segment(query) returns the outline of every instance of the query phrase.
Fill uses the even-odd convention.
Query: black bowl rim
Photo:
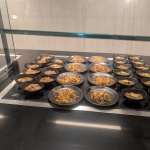
[[[129,86],[133,86],[137,84],[138,82],[139,81],[135,78],[127,77],[118,76],[120,77],[116,77],[116,82],[122,85]],[[119,82],[119,78],[122,78],[122,80],[125,79],[130,80],[131,79],[135,81],[134,85],[126,85]]]
[[[145,77],[140,75],[139,72],[142,73],[150,73],[150,70],[138,70],[137,69],[136,74],[142,78],[150,78],[150,77]]]
[[[53,70],[56,71],[56,74],[53,75],[58,75],[59,73],[59,71],[55,68],[48,67],[44,67],[41,71],[41,73],[47,75],[44,73],[49,70]],[[43,70],[47,70],[45,72]],[[50,76],[50,75],[49,74],[49,76]]]
[[[113,59],[118,59],[114,57],[118,56],[123,57],[126,59],[128,59],[128,55],[122,54],[114,54],[113,57]],[[122,58],[122,60],[123,60],[123,59]]]
[[[89,78],[90,78],[90,76],[95,74],[99,74],[99,76],[105,76],[106,75],[112,78],[112,80],[113,78],[115,82],[113,84],[105,86],[103,87],[110,87],[116,84],[116,78],[114,76],[107,73],[106,73],[96,72],[98,73],[93,73],[88,75],[88,78],[87,78],[90,83],[96,86],[101,86],[96,84],[95,84],[91,82]]]
[[[142,100],[146,98],[147,96],[147,92],[145,90],[133,88],[125,88],[121,90],[121,94],[125,97],[131,101],[137,101],[137,102]],[[131,99],[125,96],[123,92],[127,90],[132,90],[143,91],[145,93],[145,97],[144,95],[143,99],[138,99],[140,100],[135,99]]]
[[[79,63],[83,63],[87,62],[87,60],[86,56],[75,55],[71,55],[73,56],[70,56],[66,59],[68,62],[73,63],[73,62],[69,60],[71,57],[81,57],[85,60],[84,61]]]
[[[66,58],[59,57],[55,57],[51,59],[51,63],[56,63],[54,61],[55,59],[59,59],[63,61],[63,63],[59,63],[57,64],[62,64],[66,62]]]
[[[121,69],[116,67],[118,66],[115,65],[121,65],[128,66],[128,69],[122,69],[124,70],[128,70],[132,68],[132,65],[128,63],[129,64],[124,64],[114,63],[114,67],[117,69]]]
[[[49,54],[41,54],[35,59],[40,59],[45,55],[46,56],[48,56],[53,57],[45,60],[50,60],[54,58],[55,57]]]
[[[19,74],[17,75],[16,75],[14,79],[15,79],[16,82],[20,84],[25,83],[23,82],[19,82],[18,80],[19,78],[17,80],[17,77],[22,76],[30,77],[34,79],[30,81],[34,81],[35,79],[36,78],[32,75],[28,74]],[[25,82],[27,82],[26,80]]]
[[[62,74],[66,75],[70,74],[74,74],[82,78],[83,81],[77,84],[72,84],[70,85],[75,86],[79,85],[84,82],[85,79],[84,76],[79,73],[75,72],[64,72],[60,74],[56,77],[56,81],[60,84],[63,85],[67,85],[69,84],[64,84],[60,83],[58,79],[60,75],[61,77]]]
[[[143,62],[143,65],[146,65],[147,64],[145,60],[131,60],[132,65],[133,64],[137,64],[133,62]]]
[[[35,77],[35,81],[45,84],[51,83],[55,81],[56,81],[56,76],[57,75],[50,75],[42,74],[40,75],[39,75]],[[55,79],[52,80],[54,81],[46,82],[41,82],[38,80],[37,79],[38,77],[42,78],[42,76],[45,77],[54,77]]]
[[[32,93],[40,91],[44,88],[44,84],[40,82],[34,81],[28,81],[21,84],[21,89],[29,93]],[[29,85],[33,83],[38,84],[42,87],[41,89],[34,91],[29,91],[24,89],[26,88],[23,88],[23,85],[28,83],[29,83],[31,83]]]
[[[39,68],[32,68],[32,70],[38,70],[40,72],[33,74],[29,74],[30,75],[35,75],[41,73],[41,70],[43,69]],[[26,68],[22,71],[25,75],[26,73],[25,72],[29,69],[31,68]],[[27,75],[28,75],[28,74],[27,74]]]
[[[93,70],[91,66],[93,65],[99,65],[100,64],[104,66],[109,66],[110,71],[109,72],[100,72],[100,73],[109,73],[113,71],[113,66],[107,63],[100,63],[100,62],[99,63],[91,63],[88,67],[90,71],[97,73],[97,72]],[[99,71],[98,71],[99,72]]]
[[[48,93],[48,97],[51,102],[57,105],[62,106],[70,106],[74,105],[78,103],[83,99],[84,95],[81,89],[75,86],[71,85],[61,85],[56,87],[55,87]],[[79,91],[81,94],[81,98],[77,101],[75,103],[67,104],[62,104],[56,103],[53,101],[51,99],[49,95],[54,92],[52,91],[57,88],[60,88],[58,87],[67,88],[71,88],[72,87]]]
[[[54,67],[49,67],[53,64],[57,64],[63,66],[61,68],[53,68],[55,69],[60,69],[64,68],[64,64],[62,63],[51,63],[53,62],[49,63],[46,65],[50,68],[52,68]]]
[[[118,63],[115,61],[124,61],[125,63],[123,64],[129,64],[129,60],[127,59],[113,59],[113,62],[118,64],[122,64],[123,63]]]
[[[117,76],[128,77],[128,76],[131,76],[133,74],[133,71],[129,69],[119,69],[117,68],[117,69],[113,69],[113,73],[118,76]],[[129,73],[129,75],[125,76],[124,75],[120,75],[116,73],[116,71],[124,71]],[[129,73],[130,72],[130,73]]]
[[[135,60],[136,59],[131,59],[131,57],[139,57],[138,61],[139,60],[143,59],[142,58],[142,56],[138,55],[130,55],[127,57],[131,60]]]
[[[102,56],[90,56],[87,60],[89,61],[87,62],[93,63],[95,63],[90,60],[92,57],[99,57],[107,61],[103,63],[108,63],[109,61],[110,60],[106,57]],[[100,62],[95,62],[98,63],[102,63]]]
[[[86,100],[92,104],[97,106],[108,107],[115,105],[119,100],[119,96],[117,92],[111,88],[104,86],[90,86],[92,87],[88,87],[84,92],[84,96]],[[93,88],[93,87],[102,88],[108,89],[109,90],[113,92],[117,95],[117,99],[115,103],[106,105],[97,104],[88,99],[87,100],[86,94],[87,90]]]
[[[82,73],[86,71],[87,71],[88,67],[86,64],[82,63],[68,63],[64,65],[65,70],[69,72],[74,72],[72,71],[67,70],[67,67],[70,65],[76,64],[81,65],[83,65],[85,69],[86,70],[80,71],[73,71],[78,73]]]
[[[31,64],[36,64],[40,66],[35,68],[39,68],[43,65],[42,64],[34,62],[27,62],[29,63],[25,63],[24,66],[25,68],[29,68],[31,67],[27,67]],[[32,67],[32,69],[33,69],[33,68]]]
[[[136,68],[139,66],[148,67],[149,69],[147,70],[150,70],[150,65],[145,64],[143,65],[137,64],[133,64],[133,67],[137,69],[138,70],[143,70],[141,69]]]

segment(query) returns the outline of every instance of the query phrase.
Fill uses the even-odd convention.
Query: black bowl
[[[92,56],[88,58],[88,60],[90,63],[94,63],[93,60],[94,59],[97,57],[99,57],[105,61],[106,62],[95,62],[98,63],[108,63],[109,61],[106,57],[98,56]]]
[[[26,93],[31,94],[36,94],[41,92],[44,87],[44,84],[36,81],[27,81],[29,82],[25,82],[21,84],[21,87]],[[42,88],[36,91],[29,91],[24,89],[29,85],[31,84],[39,84],[41,87]]]
[[[25,77],[31,77],[32,78],[31,82],[32,81],[35,79],[33,75],[22,74],[18,74],[20,75],[15,76],[15,81],[20,85],[24,82],[19,82],[18,79]],[[26,82],[27,82],[27,81],[26,80]]]
[[[144,67],[149,69],[146,70],[150,70],[150,66],[148,65],[142,65],[134,64],[133,67],[137,70],[145,70],[143,69],[137,68],[140,67]]]
[[[47,66],[51,68],[52,68],[54,67],[50,67],[55,64],[63,66],[60,68],[53,68],[56,69],[59,71],[62,71],[64,68],[64,64],[62,63],[48,63]]]
[[[129,70],[118,69],[114,69],[113,71],[116,77],[119,76],[126,77],[130,77],[133,73],[133,71]],[[122,71],[128,73],[130,75],[120,75],[116,73],[120,71]]]
[[[87,71],[88,68],[87,65],[86,65],[82,63],[69,63],[67,64],[66,64],[64,68],[65,68],[66,71],[73,72],[83,73],[83,72]],[[69,71],[67,68],[72,65],[73,65],[76,64],[83,68],[83,70],[81,71]]]
[[[126,58],[129,56],[125,55],[119,55],[121,54],[117,55],[118,54],[114,55],[113,54],[113,59],[120,59],[115,57],[122,57],[125,58],[120,60],[128,59]]]
[[[145,89],[146,89],[150,88],[150,86],[145,84],[145,82],[150,81],[150,78],[143,78],[142,77],[141,82]]]
[[[97,65],[101,65],[100,64],[104,66],[105,66],[111,70],[108,72],[103,72],[106,73],[111,73],[113,69],[113,68],[110,64],[104,63],[91,63],[89,66],[90,71],[95,72],[97,72],[93,70],[93,67]]]
[[[48,95],[49,100],[53,103],[60,106],[70,106],[74,105],[78,103],[82,100],[83,96],[83,94],[82,90],[75,86],[67,85],[60,85],[62,86],[58,86],[51,90]],[[74,91],[75,91],[76,95],[80,97],[77,97],[75,103],[67,104],[61,104],[57,102],[56,102],[55,98],[56,100],[55,96],[57,96],[57,91],[60,90],[64,90],[65,89],[70,89]]]
[[[55,57],[48,54],[42,54],[36,59],[41,59],[41,58],[49,56],[50,57],[52,58],[50,58],[45,60],[50,60],[54,58]]]
[[[50,70],[55,71],[57,73],[55,74],[50,74],[53,75],[58,75],[59,73],[60,72],[56,69],[48,67],[46,67],[41,70],[42,74],[48,75],[44,73]],[[49,74],[49,76],[50,76],[50,75]]]
[[[119,97],[117,93],[117,92],[110,88],[101,86],[91,86],[93,87],[89,87],[84,93],[84,96],[88,102],[89,102],[97,106],[108,107],[113,105],[117,103],[119,99]],[[105,91],[109,94],[111,95],[112,101],[110,103],[104,104],[98,104],[92,100],[91,99],[90,92],[93,91],[98,91],[96,90]]]
[[[150,75],[150,70],[137,70],[136,73],[140,79],[143,78],[150,78],[150,77],[141,76],[140,74],[143,73],[149,73]]]
[[[47,65],[50,61],[51,60],[46,60],[46,62],[44,63],[40,63],[38,62],[42,59],[38,58],[40,59],[36,59],[32,62],[41,64],[41,66],[42,68],[47,66]]]
[[[69,75],[74,75],[79,76],[80,80],[81,81],[77,84],[70,84],[73,85],[79,85],[84,82],[84,76],[76,72],[66,72],[59,74],[56,79],[56,80],[59,84],[63,84],[62,83],[58,81],[64,76]],[[65,85],[67,85],[66,83]]]
[[[116,63],[115,62],[114,67],[118,69],[122,69],[122,68],[118,68],[118,66],[122,65],[128,67],[128,69],[123,69],[124,70],[128,70],[133,66],[130,64],[120,64]]]
[[[133,56],[134,55],[128,57],[130,61],[134,60],[136,59],[131,58],[133,57],[137,57],[138,59],[137,60],[141,60],[142,58],[142,57],[137,55]]]
[[[42,64],[31,62],[28,63],[25,63],[24,66],[26,68],[31,68],[28,66],[33,65],[37,65],[39,66],[35,68],[39,68],[43,65]]]
[[[129,63],[128,59],[113,59],[114,63],[121,64],[128,64]],[[122,62],[124,63],[119,63]]]
[[[87,62],[87,58],[83,56],[77,55],[73,55],[75,56],[71,56],[67,58],[67,61],[71,63],[75,63],[76,62],[72,62],[72,59],[75,57],[80,57],[84,59],[84,61],[82,62],[78,62],[81,63],[86,63]]]
[[[138,65],[145,65],[147,63],[143,60],[133,60],[131,61],[132,65],[137,64],[136,62],[143,63]]]
[[[138,80],[134,78],[126,77],[117,77],[116,80],[119,86],[123,88],[131,88],[135,86],[138,82]],[[134,83],[134,85],[126,85],[119,82],[119,80],[128,80]]]
[[[24,74],[29,75],[37,76],[38,75],[41,73],[41,68],[34,68],[31,70],[38,70],[40,72],[33,74],[26,74],[26,72],[29,68],[25,69],[23,71]]]
[[[96,85],[98,84],[94,84],[93,81],[96,77],[103,76],[104,77],[108,77],[114,80],[114,83],[110,85],[107,85],[107,87],[111,87],[115,85],[116,81],[115,77],[109,74],[105,73],[93,73],[88,76],[88,80],[91,84]]]
[[[39,83],[41,78],[46,77],[51,77],[49,78],[53,79],[53,81],[47,82],[41,82],[42,83],[46,86],[50,85],[55,82],[56,78],[56,76],[54,75],[50,75],[52,76],[48,75],[42,74],[44,75],[39,75],[35,78],[36,82],[37,80]]]
[[[139,103],[140,102],[146,98],[147,94],[147,92],[143,90],[139,89],[129,88],[125,88],[127,89],[123,89],[121,92],[124,97],[131,102]],[[126,94],[128,91],[129,93],[132,92],[142,94],[143,98],[143,99],[138,100],[136,99],[132,99],[125,96],[125,92]]]
[[[56,60],[59,59],[57,60],[62,60],[62,63],[59,64],[61,64],[66,62],[66,59],[64,58],[59,57],[55,57],[52,59],[51,60],[52,63],[56,63],[55,60]]]

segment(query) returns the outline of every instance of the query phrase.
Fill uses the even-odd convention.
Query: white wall
[[[12,29],[33,30],[51,31],[70,32],[76,32],[104,34],[110,34],[142,36],[150,36],[150,0],[7,0],[7,2],[11,24]],[[119,53],[150,55],[149,50],[150,46],[149,42],[122,41],[114,40],[90,39],[69,38],[55,37],[36,36],[20,35],[14,35],[15,47],[18,49],[37,49],[56,50],[79,51],[91,51],[91,49],[96,52]],[[12,15],[16,15],[18,18],[16,19],[12,18]]]

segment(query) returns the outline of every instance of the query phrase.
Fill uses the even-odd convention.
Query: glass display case
[[[20,150],[30,149],[45,150],[49,149],[74,150],[93,150],[106,149],[117,150],[150,149],[150,137],[149,133],[150,119],[150,50],[150,1],[148,0],[0,0],[0,104],[0,149],[5,150],[9,149]]]

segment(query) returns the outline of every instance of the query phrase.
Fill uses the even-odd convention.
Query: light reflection
[[[11,15],[13,19],[17,19],[18,17],[15,15]]]
[[[120,126],[109,125],[99,124],[84,123],[80,122],[75,122],[65,121],[61,120],[63,121],[59,120],[54,121],[55,124],[67,125],[72,126],[84,127],[95,128],[109,129],[112,130],[122,130]]]
[[[0,119],[6,118],[2,115],[0,115]]]

